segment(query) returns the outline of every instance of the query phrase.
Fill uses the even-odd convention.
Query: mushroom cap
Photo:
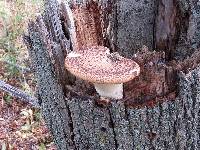
[[[91,81],[89,82],[96,83],[112,83],[114,84],[127,82],[133,79],[137,76],[138,76],[140,72],[140,68],[138,64],[132,60],[130,59],[125,58],[121,56],[117,53],[110,53],[108,48],[101,46],[95,46],[87,49],[81,50],[77,52],[73,52],[69,54],[66,58],[65,63],[66,68],[74,75],[84,80]]]

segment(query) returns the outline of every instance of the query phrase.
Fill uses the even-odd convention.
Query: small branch
[[[1,80],[0,81],[0,89],[11,94],[12,95],[21,99],[25,102],[29,103],[30,104],[34,107],[36,108],[40,108],[39,104],[38,103],[38,99],[34,97],[31,96],[23,91],[8,84]]]

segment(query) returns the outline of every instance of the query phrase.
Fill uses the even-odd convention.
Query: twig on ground
[[[30,104],[34,107],[36,108],[40,108],[40,105],[38,103],[38,99],[24,92],[24,91],[10,85],[1,80],[0,81],[0,89],[4,91],[9,93],[14,96],[20,98],[20,100],[21,100]]]

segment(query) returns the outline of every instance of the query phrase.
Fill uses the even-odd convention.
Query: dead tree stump
[[[97,1],[84,1],[70,2],[69,5],[75,17],[75,31],[77,34],[78,47],[82,47],[95,44],[102,45],[109,47],[112,52],[117,52],[138,62],[142,70],[140,76],[132,81],[125,84],[124,100],[112,100],[106,104],[99,102],[99,97],[91,84],[76,78],[67,71],[64,66],[64,60],[66,56],[73,48],[73,42],[70,36],[72,31],[69,21],[69,17],[65,12],[67,8],[63,3],[59,4],[56,0],[49,0],[45,2],[45,13],[41,16],[37,17],[36,21],[29,23],[29,32],[24,38],[27,45],[37,81],[39,100],[43,116],[49,129],[53,135],[55,144],[59,150],[73,149],[88,150],[86,149],[97,150],[101,149],[106,150],[117,149],[121,150],[144,149],[181,149],[194,149],[196,150],[200,148],[200,105],[200,53],[198,49],[200,45],[200,33],[199,2],[190,0],[186,1],[172,0],[162,0],[158,2],[155,0],[129,0],[123,1],[115,0],[111,2],[106,0]],[[159,52],[150,50],[159,50]]]

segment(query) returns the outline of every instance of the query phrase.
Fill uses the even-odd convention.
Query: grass
[[[7,75],[10,77],[18,76],[19,74],[16,67],[14,67],[16,64],[24,66],[26,66],[25,61],[23,60],[28,60],[28,56],[26,48],[23,43],[22,38],[23,33],[26,32],[27,26],[29,20],[34,18],[34,15],[41,10],[42,6],[42,1],[40,0],[14,0],[12,1],[0,0],[0,49],[1,53],[0,60],[4,60],[10,62],[10,64],[7,64]]]
[[[31,74],[25,74],[16,66],[20,66],[20,68],[24,68],[29,67],[28,64],[30,64],[26,47],[23,42],[22,37],[23,34],[27,32],[28,21],[35,18],[35,14],[41,11],[42,10],[43,2],[42,0],[10,0],[12,1],[6,0],[0,0],[0,62],[4,62],[4,72],[3,76],[1,75],[0,74],[0,79],[7,81],[11,80],[9,79],[14,79],[19,83],[18,86],[23,89],[27,92],[33,94],[32,87],[32,83],[34,83],[34,81],[27,81],[28,78],[34,79],[33,78]]]
[[[38,13],[42,10],[43,6],[43,0],[0,0],[0,79],[20,88],[30,94],[34,94],[35,82],[32,73],[25,73],[21,72],[17,66],[24,67],[29,67],[30,62],[29,62],[27,50],[26,46],[23,44],[22,35],[27,32],[27,28],[29,20],[34,19],[36,13]],[[32,136],[28,136],[34,134],[39,136],[38,149],[45,150],[46,148],[46,140],[49,145],[49,141],[44,138],[38,131],[42,132],[46,129],[41,121],[41,115],[40,111],[32,109],[21,104],[16,104],[13,97],[6,93],[0,91],[0,101],[4,101],[0,106],[0,119],[8,118],[5,116],[10,114],[6,112],[12,112],[12,108],[13,110],[12,116],[14,113],[16,118],[5,119],[6,125],[10,123],[13,124],[12,120],[14,120],[21,123],[18,131],[6,134],[7,137],[3,140],[2,146],[0,143],[0,149],[6,149],[12,147],[16,143],[10,143],[8,139],[13,139],[17,141],[16,137],[22,136],[22,138],[26,137],[28,142]],[[0,142],[1,144],[1,131],[6,128],[0,128]],[[18,112],[18,106],[21,109]],[[1,120],[0,125],[1,127]]]

